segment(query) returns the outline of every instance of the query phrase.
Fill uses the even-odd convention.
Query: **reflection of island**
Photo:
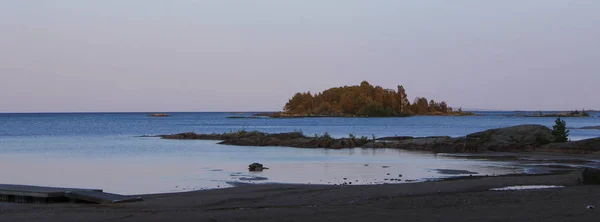
[[[400,117],[419,115],[451,116],[474,115],[470,112],[463,112],[461,108],[455,110],[444,102],[438,102],[422,97],[417,97],[411,104],[403,86],[398,86],[397,90],[389,89],[385,89],[379,86],[372,86],[368,82],[364,81],[359,85],[331,88],[317,94],[305,93],[297,93],[284,105],[284,112],[274,113],[269,116],[274,117],[282,117],[286,118],[303,117]]]
[[[153,114],[150,114],[149,117],[168,117],[171,115],[164,113],[157,113]]]
[[[576,110],[574,111],[565,112],[555,113],[548,113],[546,114],[541,111],[533,115],[525,115],[525,117],[590,117],[590,114],[585,110],[580,111]]]

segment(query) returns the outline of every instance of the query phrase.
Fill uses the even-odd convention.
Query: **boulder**
[[[600,185],[600,169],[589,168],[585,168],[582,172],[582,182],[583,184],[592,185]]]
[[[466,136],[467,142],[469,146],[477,146],[479,149],[493,151],[506,151],[517,150],[521,151],[528,148],[538,147],[545,144],[548,144],[554,141],[554,137],[551,130],[547,127],[540,125],[519,125],[517,126],[486,130],[486,131],[470,134]]]
[[[249,171],[253,172],[262,171],[265,169],[266,169],[262,164],[258,163],[253,163],[249,165]]]

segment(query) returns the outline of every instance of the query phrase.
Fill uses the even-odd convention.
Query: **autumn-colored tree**
[[[429,105],[426,97],[416,97],[413,103],[413,110],[415,114],[425,114],[429,113]]]
[[[397,94],[398,103],[398,107],[396,108],[398,113],[408,113],[410,109],[410,103],[408,99],[408,97],[404,88],[401,84],[400,86],[399,84]]]
[[[374,86],[364,80],[360,85],[337,87],[328,89],[322,92],[311,94],[310,92],[302,93],[297,93],[284,105],[284,112],[289,114],[298,115],[310,115],[343,116],[409,116],[415,114],[422,115],[426,115],[430,113],[453,113],[452,108],[448,106],[445,102],[438,103],[433,100],[429,101],[425,98],[417,97],[411,106],[408,97],[403,86],[399,85],[396,91],[392,89],[385,89],[379,86]]]

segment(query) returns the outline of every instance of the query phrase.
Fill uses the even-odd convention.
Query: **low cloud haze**
[[[56,0],[50,1],[14,0],[0,2],[0,112],[143,111],[246,111],[279,110],[295,92],[306,91],[317,92],[335,86],[359,84],[362,80],[389,88],[404,85],[411,100],[417,96],[446,101],[453,107],[511,110],[545,110],[600,109],[600,12],[600,1],[590,0],[569,1],[561,0],[531,1],[526,0],[488,1],[463,0],[459,1],[383,0],[379,1],[331,0],[303,1],[259,0],[255,1],[201,0],[160,1],[156,0],[106,0],[100,1]]]

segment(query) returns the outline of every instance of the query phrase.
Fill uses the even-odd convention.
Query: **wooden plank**
[[[87,191],[102,192],[102,189],[92,189],[70,188],[47,187],[41,186],[20,185],[10,184],[0,184],[0,195],[26,196],[47,198],[54,197],[63,197],[65,192],[70,191]]]
[[[90,191],[69,191],[65,192],[65,196],[71,199],[84,201],[89,202],[102,204],[113,203],[121,203],[130,202],[140,201],[144,200],[140,197],[132,196],[128,196],[116,194],[102,192]]]

